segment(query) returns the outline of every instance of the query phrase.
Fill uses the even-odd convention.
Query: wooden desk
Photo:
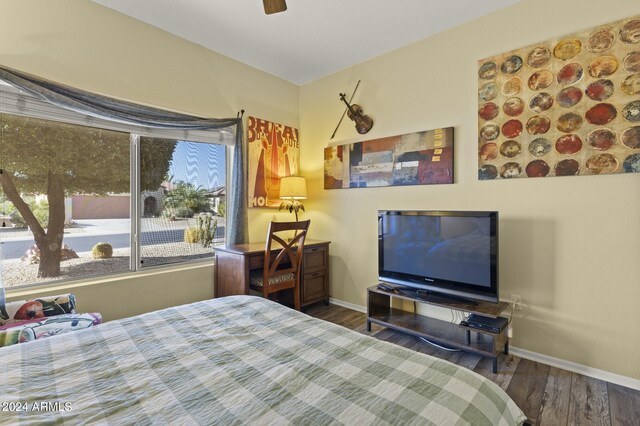
[[[265,242],[227,246],[215,249],[216,264],[215,281],[215,293],[216,297],[235,295],[249,294],[250,271],[255,270],[263,270]],[[305,240],[301,277],[301,307],[320,301],[328,303],[329,295],[329,241],[323,241]]]

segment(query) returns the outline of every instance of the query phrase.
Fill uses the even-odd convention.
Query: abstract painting
[[[280,184],[280,178],[285,176],[298,175],[299,169],[299,146],[298,129],[254,117],[248,117],[247,139],[248,143],[248,181],[249,207],[278,207],[281,202],[279,198]]]
[[[324,153],[324,189],[439,184],[453,183],[453,127],[438,129],[407,134],[325,148]]]
[[[523,177],[542,177],[640,172],[640,17],[632,17],[588,30],[536,44],[480,60],[478,64],[478,176],[480,180]]]

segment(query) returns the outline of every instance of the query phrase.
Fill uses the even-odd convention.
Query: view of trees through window
[[[224,237],[225,219],[225,147],[221,145],[194,142],[152,139],[143,137],[141,141],[141,170],[142,174],[155,173],[166,170],[162,186],[153,190],[142,189],[141,199],[142,207],[141,232],[141,267],[150,266],[212,256],[212,248],[214,244],[221,243]],[[168,168],[163,167],[164,163],[160,157],[159,151],[172,154]]]
[[[225,146],[221,145],[145,137],[140,138],[139,163],[131,167],[132,136],[126,133],[2,113],[0,124],[0,263],[4,287],[28,285],[53,280],[80,278],[128,271],[138,269],[130,259],[139,259],[141,267],[171,263],[212,256],[212,247],[223,240],[225,204]],[[131,197],[132,179],[140,173],[140,193]],[[140,252],[131,242],[132,229],[139,229]],[[140,203],[138,210],[141,218],[131,218],[132,203]]]

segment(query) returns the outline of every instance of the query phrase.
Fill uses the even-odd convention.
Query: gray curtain
[[[2,314],[2,310],[4,310],[5,302],[5,290],[4,288],[2,276],[2,271],[0,267],[0,317]],[[0,243],[0,259],[2,255],[2,246]]]
[[[236,137],[236,142],[233,148],[233,158],[231,182],[231,187],[234,191],[227,191],[228,205],[227,222],[231,221],[234,225],[230,226],[226,236],[228,245],[249,243],[248,226],[248,210],[247,179],[247,167],[245,167],[245,156],[244,139],[241,137]],[[241,116],[236,129],[237,134],[243,134],[242,116]]]
[[[226,192],[230,198],[228,202],[227,221],[227,244],[239,244],[248,242],[247,196],[246,191],[246,174],[244,164],[244,151],[242,117],[219,119],[205,118],[176,113],[119,100],[70,87],[0,65],[0,79],[31,94],[60,107],[97,118],[135,125],[156,128],[191,130],[218,130],[232,126],[236,126],[236,138],[234,148],[234,157],[230,190]]]
[[[3,308],[6,302],[5,301],[5,290],[2,281],[1,273],[0,275],[0,310]]]

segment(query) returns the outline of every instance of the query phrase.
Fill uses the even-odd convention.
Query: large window
[[[95,119],[83,120],[50,106],[43,112],[42,108],[28,108],[38,102],[33,100],[12,109],[6,93],[0,92],[0,206],[0,263],[3,285],[8,288],[137,270],[144,267],[196,260],[213,256],[213,247],[224,241],[226,194],[226,145],[161,137],[163,132],[151,132],[140,129],[109,125]],[[218,134],[220,140],[229,139],[230,131]]]

